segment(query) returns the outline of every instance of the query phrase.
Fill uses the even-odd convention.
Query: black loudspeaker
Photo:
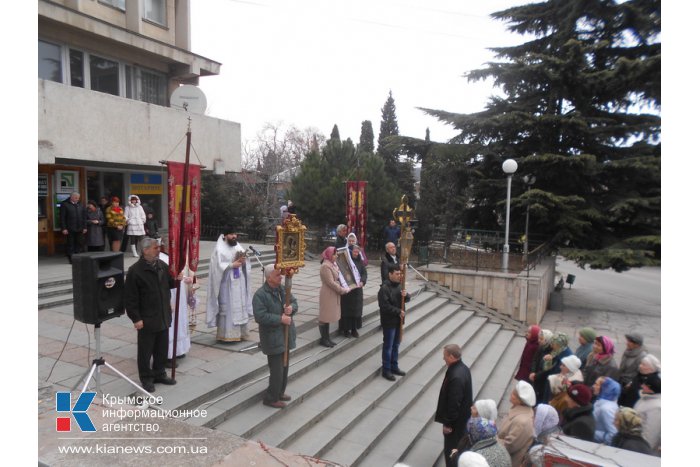
[[[99,324],[103,321],[121,316],[124,312],[124,263],[123,252],[91,252],[72,255],[74,318],[82,323],[91,324]]]

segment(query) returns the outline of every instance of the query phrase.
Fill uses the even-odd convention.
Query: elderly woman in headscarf
[[[548,404],[556,409],[560,417],[563,415],[563,411],[567,408],[566,393],[569,386],[574,383],[583,381],[583,377],[581,371],[579,370],[581,363],[579,359],[576,355],[570,355],[561,359],[560,372],[559,374],[549,376],[548,380],[552,397]]]
[[[593,414],[595,422],[595,434],[594,438],[595,442],[604,443],[610,445],[614,436],[617,432],[614,423],[615,415],[619,408],[617,401],[621,391],[621,385],[613,379],[608,377],[600,377],[596,381],[593,387],[593,392],[598,398],[594,404],[593,410]]]
[[[519,466],[526,460],[528,448],[531,446],[534,435],[534,416],[532,408],[536,403],[536,397],[535,392],[532,386],[526,382],[522,381],[518,381],[510,396],[511,408],[504,420],[498,433],[499,440],[504,446],[511,456],[511,464],[514,466]]]
[[[361,259],[359,246],[349,244],[349,248],[352,262],[351,266],[357,283],[357,287],[341,297],[341,317],[339,329],[343,333],[345,337],[351,337],[358,338],[359,336],[357,329],[361,328],[362,324],[363,298],[363,288],[367,281],[367,271]],[[355,235],[351,233],[348,237],[350,243],[350,235]]]
[[[643,438],[643,432],[642,419],[638,413],[633,409],[626,407],[621,407],[616,415],[614,423],[618,431],[612,441],[611,446],[644,454],[652,454],[651,448],[647,441]]]
[[[642,435],[651,447],[654,455],[660,455],[661,445],[661,379],[658,372],[653,372],[644,376],[641,383],[640,398],[635,405],[634,409],[638,412],[642,420],[643,431]]]
[[[548,382],[548,376],[560,373],[561,359],[573,354],[568,345],[568,336],[564,333],[558,333],[552,338],[551,345],[551,352],[543,357],[544,362],[542,371],[536,375],[535,383],[536,387],[543,387],[543,392],[540,399],[538,399],[538,403],[548,403],[552,396]]]
[[[581,362],[581,370],[583,371],[589,354],[591,353],[592,349],[593,342],[597,336],[595,330],[590,327],[584,327],[579,330],[579,334],[578,341],[580,345],[577,348],[574,353],[578,357]]]
[[[319,293],[319,312],[318,323],[321,336],[320,345],[327,347],[332,347],[337,344],[330,339],[330,323],[339,321],[341,316],[340,309],[340,296],[346,294],[351,290],[336,264],[337,255],[336,248],[331,246],[326,248],[322,254],[321,266],[320,270],[321,286]]]
[[[618,365],[614,359],[615,347],[611,339],[606,336],[601,335],[596,337],[593,343],[593,349],[587,360],[586,365],[583,371],[584,379],[584,383],[591,389],[597,378],[603,376],[607,376],[617,380],[618,372]]]
[[[534,428],[535,439],[532,446],[528,452],[529,462],[523,465],[542,467],[544,464],[544,449],[547,444],[551,436],[555,436],[561,433],[561,429],[559,426],[559,415],[554,407],[546,404],[540,404],[535,407]]]
[[[483,418],[491,421],[495,423],[498,416],[498,412],[496,402],[491,399],[482,399],[474,402],[471,408],[471,418]],[[470,448],[472,442],[467,430],[465,434],[458,443],[457,448],[452,451],[451,456],[453,458],[457,458],[459,453],[466,451]]]
[[[618,400],[618,404],[622,406],[634,406],[640,397],[641,383],[648,376],[652,374],[660,375],[661,365],[659,360],[654,355],[648,354],[643,357],[638,365],[637,372],[633,380],[631,389],[629,393],[635,396],[627,398],[622,397]]]
[[[363,247],[359,245],[358,240],[355,233],[349,233],[347,237],[348,247],[354,246],[359,249],[359,256],[363,265],[366,266],[368,265],[368,260]]]
[[[511,456],[504,446],[499,443],[497,437],[498,431],[495,422],[481,417],[473,417],[468,420],[466,430],[471,442],[471,446],[469,451],[480,454],[487,460],[489,467],[511,467]]]
[[[529,376],[532,366],[532,361],[539,346],[539,339],[540,327],[537,325],[530,325],[525,335],[526,341],[521,357],[518,371],[516,373],[514,379],[529,382]]]
[[[541,400],[544,396],[545,390],[546,379],[537,378],[538,374],[545,371],[544,366],[545,362],[543,357],[551,352],[551,342],[554,334],[549,330],[545,329],[541,329],[538,338],[538,342],[539,346],[533,357],[531,371],[529,377],[530,384],[532,384],[536,394],[537,400]]]

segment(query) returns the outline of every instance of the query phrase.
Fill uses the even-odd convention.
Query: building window
[[[148,20],[164,26],[166,26],[166,0],[144,0],[144,18]]]
[[[70,48],[69,55],[70,77],[72,86],[81,87],[85,88],[84,69],[84,52]]]
[[[90,55],[90,82],[92,90],[103,92],[119,96],[119,66],[118,62],[109,60],[92,55]]]
[[[109,5],[122,11],[125,11],[125,0],[99,0],[99,3],[101,3]]]
[[[154,104],[165,106],[167,102],[166,100],[167,90],[167,81],[165,76],[159,73],[136,67],[125,65],[126,85],[126,97]]]
[[[39,39],[38,50],[38,66],[39,78],[53,81],[63,83],[62,68],[61,46],[40,40]]]

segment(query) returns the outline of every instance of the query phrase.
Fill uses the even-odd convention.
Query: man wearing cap
[[[638,371],[641,361],[647,354],[646,350],[643,346],[643,337],[638,333],[633,332],[625,334],[626,342],[626,348],[621,358],[619,368],[619,382],[622,387],[622,391],[619,398],[618,403],[620,406],[633,407],[638,398],[637,389],[633,383]]]
[[[562,430],[564,434],[580,439],[593,442],[595,434],[595,420],[593,416],[593,406],[591,405],[592,393],[588,386],[584,384],[574,384],[568,388],[567,393],[568,396],[567,401],[568,408],[563,411]]]
[[[534,437],[534,415],[533,408],[536,403],[536,395],[533,387],[528,383],[524,381],[518,381],[510,396],[511,408],[504,420],[498,433],[499,442],[504,446],[511,456],[511,464],[514,466],[519,466],[527,459],[527,452],[531,445]]]
[[[455,344],[448,344],[443,349],[443,359],[448,367],[440,391],[435,419],[436,422],[441,423],[444,440],[444,453],[446,465],[450,465],[451,461],[450,456],[452,450],[456,448],[465,431],[467,421],[469,417],[472,404],[472,385],[470,369],[461,359],[461,348]]]
[[[207,291],[206,323],[209,328],[217,327],[216,340],[222,342],[238,342],[248,337],[248,321],[253,317],[251,265],[246,258],[245,249],[238,243],[236,230],[231,226],[227,226],[219,237],[217,243],[210,260],[210,270]]]

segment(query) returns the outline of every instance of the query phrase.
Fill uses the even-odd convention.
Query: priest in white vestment
[[[173,338],[177,338],[176,358],[183,358],[190,349],[191,345],[191,341],[189,331],[189,311],[190,307],[196,308],[196,299],[193,281],[194,273],[186,267],[183,273],[183,279],[180,283],[180,300],[178,320],[178,327],[175,331],[175,318],[177,289],[171,289],[171,298],[172,320],[169,330],[168,359],[167,367],[169,368],[173,364]],[[161,251],[159,258],[167,264],[169,264],[169,255]]]
[[[248,338],[248,322],[253,316],[251,267],[246,257],[245,250],[237,241],[237,235],[232,227],[227,227],[218,240],[210,261],[207,295],[206,323],[209,328],[217,327],[217,341],[224,342],[237,342]]]

